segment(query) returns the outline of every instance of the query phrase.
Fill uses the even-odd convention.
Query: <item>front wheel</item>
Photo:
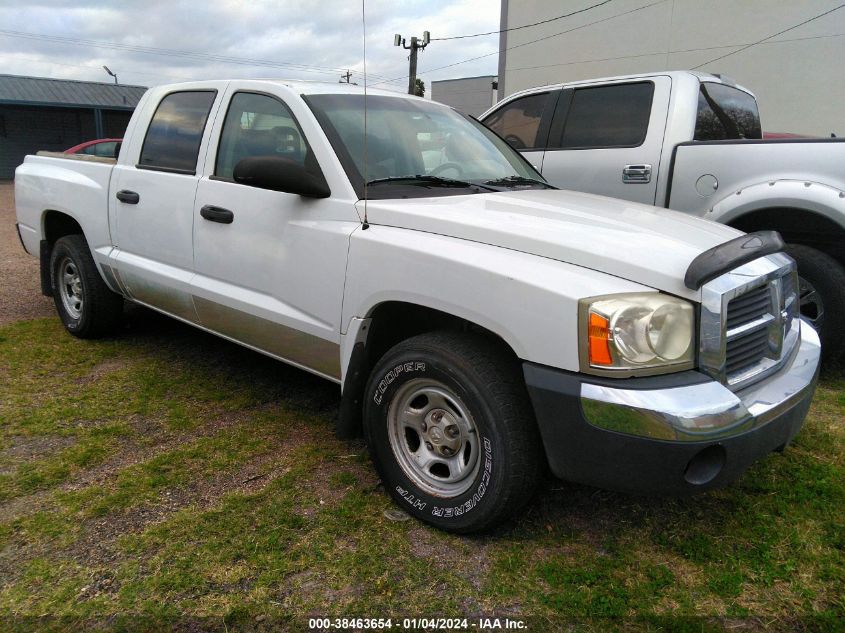
[[[531,497],[543,466],[539,437],[518,361],[492,341],[467,333],[438,332],[420,335],[395,345],[379,362],[372,373],[367,388],[364,415],[365,434],[372,457],[386,487],[401,508],[417,518],[445,530],[464,533],[487,529],[515,514]]]
[[[839,319],[845,312],[845,268],[830,256],[812,247],[796,244],[788,244],[786,251],[796,261],[799,280],[800,309],[802,317],[806,320],[818,331],[821,342],[823,358],[828,361],[844,357],[845,353],[845,330],[841,327]]]
[[[123,301],[122,297],[114,293],[107,287],[95,265],[87,242],[82,235],[70,235],[58,239],[53,247],[50,260],[50,267],[54,301],[61,320],[69,333],[80,338],[96,338],[112,332],[122,317]]]

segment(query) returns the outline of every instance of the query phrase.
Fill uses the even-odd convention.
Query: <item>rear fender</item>
[[[726,224],[731,224],[739,218],[755,211],[771,208],[794,208],[813,212],[830,220],[841,227],[845,228],[845,192],[837,188],[817,182],[798,180],[772,180],[736,190],[718,202],[705,214],[704,218]]]

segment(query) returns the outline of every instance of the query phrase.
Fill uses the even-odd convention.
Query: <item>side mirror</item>
[[[244,158],[236,164],[233,173],[233,179],[238,183],[269,190],[301,195],[306,197],[321,198],[329,197],[331,193],[322,173],[314,173],[293,160],[287,158],[268,156]]]

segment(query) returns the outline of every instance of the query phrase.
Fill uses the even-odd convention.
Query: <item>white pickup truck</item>
[[[802,316],[819,331],[825,356],[832,359],[845,354],[845,329],[840,322],[845,310],[845,138],[764,140],[755,95],[725,77],[686,71],[675,71],[548,85],[514,93],[479,118],[521,152],[538,168],[550,183],[562,188],[600,194],[670,208],[733,226],[743,231],[776,230],[781,234],[798,266]]]
[[[28,156],[15,175],[18,228],[25,250],[41,257],[43,291],[51,296],[69,333],[94,338],[117,325],[126,298],[339,383],[341,391],[340,435],[363,433],[386,488],[404,510],[425,521],[456,533],[485,529],[517,511],[529,498],[546,463],[560,477],[594,485],[653,493],[684,493],[729,483],[756,459],[786,446],[801,427],[814,392],[820,353],[819,337],[798,317],[794,265],[774,232],[746,235],[732,228],[649,206],[552,188],[516,151],[482,125],[444,106],[409,96],[336,85],[232,79],[152,88],[137,106],[117,159],[47,155]]]

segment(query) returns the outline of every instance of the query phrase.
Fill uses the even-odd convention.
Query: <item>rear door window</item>
[[[209,113],[216,96],[216,91],[186,91],[169,94],[160,102],[147,130],[138,167],[180,173],[195,174],[199,149]]]
[[[551,96],[549,91],[516,99],[506,104],[486,118],[483,123],[502,137],[515,149],[522,150],[543,148],[545,141],[542,132],[542,123],[544,113]]]
[[[549,140],[549,149],[583,149],[639,146],[644,142],[647,134],[655,85],[651,81],[626,84],[619,84],[575,89],[570,100],[560,99],[552,127],[553,133]],[[565,117],[565,122],[559,120]]]
[[[710,82],[703,82],[700,87],[694,140],[701,141],[751,139],[762,139],[762,132],[759,113],[755,98],[748,93],[731,86]]]

